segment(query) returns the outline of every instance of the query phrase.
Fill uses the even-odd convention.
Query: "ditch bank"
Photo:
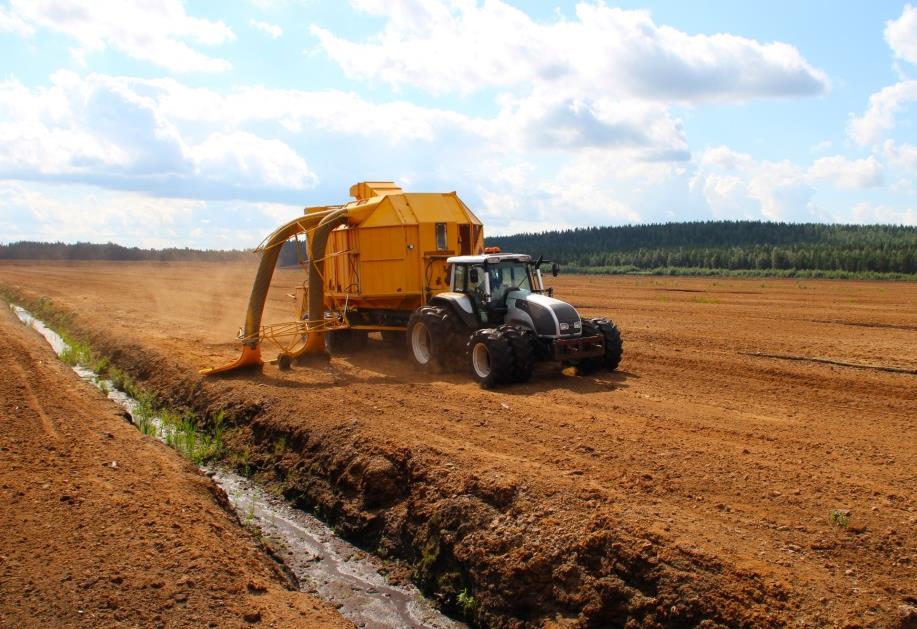
[[[286,573],[291,584],[332,604],[345,617],[363,629],[384,629],[390,627],[445,629],[460,629],[464,626],[438,613],[415,587],[391,584],[380,573],[380,562],[342,540],[313,516],[292,508],[250,480],[218,465],[199,467],[220,489],[211,488],[223,508],[237,517]],[[24,308],[10,304],[20,321],[38,332],[65,363],[85,381],[93,385],[124,410],[126,415],[142,434],[155,437],[199,466],[206,460],[217,460],[222,450],[223,413],[217,413],[211,433],[199,432],[187,416],[182,417],[167,409],[155,409],[150,395],[121,375],[120,386],[100,373],[107,371],[107,359],[96,357],[85,347],[67,341]],[[117,462],[110,465],[117,470]]]
[[[473,469],[457,469],[434,447],[409,447],[366,431],[358,421],[313,427],[306,416],[293,417],[272,388],[252,385],[252,375],[206,380],[159,349],[125,341],[46,303],[39,308],[66,324],[67,329],[159,397],[169,407],[188,409],[206,420],[224,413],[227,461],[303,510],[317,514],[345,539],[396,563],[395,573],[410,579],[447,610],[481,626],[511,627],[555,623],[560,626],[687,626],[705,622],[733,626],[777,625],[791,617],[789,594],[783,585],[672,541],[661,531],[636,528],[595,506],[597,495],[586,487],[572,493],[543,487],[534,479]]]

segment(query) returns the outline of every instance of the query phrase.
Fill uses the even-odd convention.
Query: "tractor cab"
[[[534,263],[528,254],[495,254],[451,257],[447,261],[451,268],[450,281],[450,292],[465,295],[472,305],[472,314],[476,314],[482,323],[500,324],[505,321],[508,310],[508,300],[512,292],[514,298],[522,298],[530,294],[549,294],[553,291],[545,289],[540,268],[543,260]],[[557,268],[555,264],[551,270],[556,276]]]

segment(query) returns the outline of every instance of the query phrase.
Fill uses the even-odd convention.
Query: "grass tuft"
[[[472,620],[475,618],[477,611],[477,602],[474,596],[470,594],[469,590],[465,588],[457,595],[457,602],[466,620]]]
[[[829,512],[829,523],[836,528],[847,528],[851,516],[850,511],[834,509]]]

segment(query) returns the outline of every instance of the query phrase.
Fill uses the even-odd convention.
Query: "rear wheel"
[[[511,381],[516,382],[526,382],[530,379],[534,369],[536,356],[535,335],[531,330],[517,325],[505,324],[497,328],[507,339],[512,350],[513,363],[511,373]]]
[[[354,330],[350,328],[328,332],[324,334],[326,349],[333,355],[343,355],[350,354],[365,348],[368,341],[368,333],[363,330]]]
[[[472,375],[483,388],[490,388],[496,385],[511,381],[513,374],[513,354],[511,344],[500,329],[486,328],[475,331],[467,341],[467,353],[470,359]]]
[[[576,369],[584,373],[594,372],[602,368],[613,371],[619,366],[623,353],[623,343],[620,332],[614,323],[604,318],[596,318],[592,319],[583,319],[582,324],[582,332],[584,336],[590,336],[599,335],[603,337],[604,356],[590,358],[579,361]]]
[[[410,358],[417,366],[426,371],[437,371],[442,365],[445,358],[444,309],[433,306],[423,306],[412,313],[408,323],[406,337]]]

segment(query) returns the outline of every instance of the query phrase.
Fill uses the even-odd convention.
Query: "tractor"
[[[491,252],[480,255],[459,256],[447,258],[450,277],[449,289],[432,297],[428,304],[413,311],[407,325],[407,338],[411,360],[425,370],[468,364],[472,375],[485,389],[502,383],[525,382],[531,377],[536,361],[556,361],[576,365],[580,372],[606,368],[614,371],[622,356],[622,340],[617,327],[606,319],[582,319],[571,305],[553,297],[553,289],[545,289],[540,268],[544,260],[532,261],[529,255]],[[555,276],[559,268],[554,264],[551,271]]]

